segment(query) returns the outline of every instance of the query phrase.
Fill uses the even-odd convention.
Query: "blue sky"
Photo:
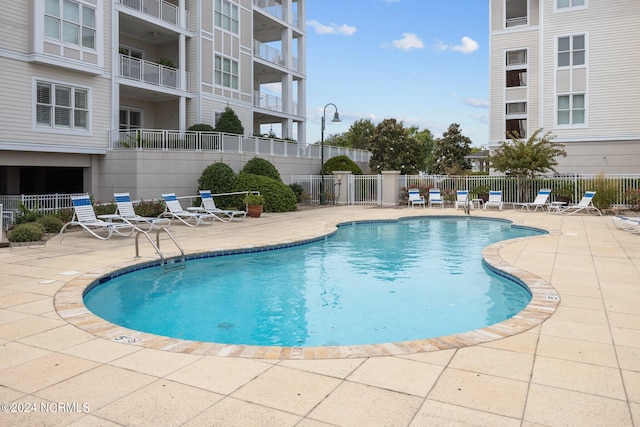
[[[325,135],[346,132],[357,119],[369,118],[376,124],[389,117],[403,121],[405,126],[418,126],[421,130],[426,128],[439,138],[451,123],[460,123],[463,134],[471,138],[474,146],[486,145],[488,138],[488,57],[488,2],[484,0],[311,0],[306,3],[307,58],[307,143],[313,143],[320,140],[320,124],[324,106],[331,102],[337,106],[342,123],[330,123],[335,109],[331,106],[327,107]]]

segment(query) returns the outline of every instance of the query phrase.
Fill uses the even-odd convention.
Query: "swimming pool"
[[[283,249],[189,260],[186,270],[163,275],[160,268],[149,268],[123,274],[115,274],[86,293],[84,298],[86,306],[100,317],[131,329],[191,340],[257,345],[314,346],[367,344],[411,340],[452,334],[479,328],[508,319],[526,306],[532,295],[522,286],[495,274],[482,263],[481,249],[493,242],[541,233],[536,230],[512,227],[507,222],[483,219],[455,218],[424,218],[387,222],[372,222],[344,225],[332,236],[311,244],[297,245]]]

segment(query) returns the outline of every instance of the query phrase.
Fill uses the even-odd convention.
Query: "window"
[[[238,34],[238,24],[239,20],[238,16],[238,6],[232,4],[226,0],[215,0],[215,25],[231,32]]]
[[[513,139],[514,135],[517,138],[526,138],[526,133],[527,119],[507,119],[506,122],[506,137],[509,139]]]
[[[125,130],[140,129],[142,126],[142,111],[138,110],[120,109],[119,114],[119,126],[120,130]]]
[[[560,125],[570,125],[585,124],[585,94],[572,94],[570,95],[562,95],[558,96],[558,101],[557,124]]]
[[[506,18],[505,27],[511,27],[524,25],[528,25],[528,19],[527,0],[506,0],[505,8],[505,12]]]
[[[557,0],[557,9],[561,9],[568,8],[576,7],[585,6],[585,0]]]
[[[238,81],[238,62],[216,55],[215,58],[215,84],[227,87],[234,89],[238,89],[239,86]]]
[[[515,65],[527,65],[527,50],[523,49],[521,50],[510,51],[506,52],[506,66]]]
[[[72,87],[67,85],[55,84],[44,82],[37,82],[36,95],[36,122],[38,127],[46,127],[59,129],[82,130],[88,130],[89,107],[88,104],[88,91],[85,89]]]
[[[585,65],[586,48],[585,47],[585,35],[576,35],[572,36],[562,37],[558,38],[558,67],[580,66]]]
[[[506,87],[520,87],[527,86],[527,51],[523,49],[522,50],[518,50],[506,52]]]
[[[508,70],[506,77],[506,87],[512,87],[527,86],[527,72],[526,68],[521,70]]]
[[[44,24],[46,37],[60,42],[71,44],[90,49],[95,49],[96,35],[96,12],[95,8],[70,0],[46,0],[45,7],[45,17]]]
[[[527,103],[525,102],[516,102],[514,103],[507,103],[506,106],[506,114],[509,115],[526,114],[527,112]]]

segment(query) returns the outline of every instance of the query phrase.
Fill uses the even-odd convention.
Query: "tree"
[[[379,173],[384,170],[397,170],[404,174],[415,174],[424,169],[426,154],[424,147],[424,143],[420,142],[415,136],[415,128],[405,129],[402,122],[397,122],[396,119],[386,119],[377,125],[371,139],[370,151],[373,153],[370,160],[370,166],[372,170]]]
[[[549,131],[540,136],[542,129],[538,129],[526,140],[520,139],[517,134],[511,134],[512,141],[500,141],[499,147],[489,159],[491,167],[500,172],[506,173],[517,178],[517,185],[520,192],[520,200],[530,200],[531,194],[529,186],[522,183],[531,181],[524,178],[533,178],[538,174],[543,174],[549,171],[556,171],[554,167],[558,165],[557,156],[567,156],[564,145],[552,143],[553,136]]]
[[[469,162],[463,157],[471,153],[471,140],[462,134],[460,128],[460,124],[454,123],[449,126],[448,130],[444,132],[442,138],[436,139],[433,157],[433,173],[438,174],[458,174],[465,170],[470,169]]]
[[[234,110],[227,106],[224,111],[221,115],[216,124],[215,131],[219,132],[244,135],[244,129],[240,120],[234,111]]]
[[[556,157],[561,156],[566,157],[566,152],[563,145],[552,142],[553,136],[550,132],[540,135],[542,129],[537,129],[526,141],[517,137],[517,135],[512,135],[512,141],[501,141],[498,148],[489,160],[492,167],[499,172],[508,173],[513,176],[532,178],[538,174],[542,174],[552,171],[556,172],[555,166],[559,165]]]
[[[415,137],[423,146],[425,153],[425,166],[424,170],[428,172],[432,171],[434,168],[434,149],[435,143],[431,131],[427,129],[420,131],[416,128]]]
[[[375,126],[370,119],[359,119],[361,120],[356,120],[345,134],[345,138],[347,141],[348,147],[365,150],[369,150],[371,139],[375,131]]]

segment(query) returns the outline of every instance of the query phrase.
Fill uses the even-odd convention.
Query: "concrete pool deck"
[[[134,263],[134,238],[113,237],[104,242],[82,233],[71,233],[60,243],[58,236],[43,246],[0,248],[0,402],[7,402],[0,417],[1,425],[273,425],[278,426],[373,425],[602,426],[640,426],[640,237],[614,228],[610,217],[476,210],[471,215],[509,219],[518,224],[543,228],[551,232],[546,236],[518,240],[498,248],[500,260],[550,283],[562,298],[555,312],[540,325],[508,337],[465,347],[385,356],[306,360],[267,357],[255,359],[159,350],[136,343],[124,343],[77,326],[61,317],[58,291],[67,285]],[[332,231],[336,223],[354,220],[389,219],[412,215],[464,215],[450,208],[380,208],[347,206],[279,214],[264,214],[260,219],[192,228],[176,224],[170,228],[187,253],[266,245],[316,237]],[[142,261],[157,258],[148,242],[140,240]],[[175,256],[175,250],[162,239],[162,249]]]

